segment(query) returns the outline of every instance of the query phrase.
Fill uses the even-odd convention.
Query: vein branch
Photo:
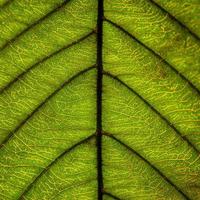
[[[182,22],[179,20],[173,15],[168,11],[165,9],[159,4],[154,0],[149,0],[150,2],[165,13],[168,14],[168,15],[171,19],[177,23],[184,29],[190,33],[195,39],[200,40],[199,36],[195,33]]]
[[[121,200],[121,199],[114,195],[109,192],[104,192],[104,195],[106,195],[116,200]]]
[[[43,100],[30,114],[28,114],[26,118],[20,123],[19,124],[14,130],[10,132],[0,145],[0,149],[8,143],[8,141],[10,141],[17,131],[18,131],[33,117],[35,113],[37,113],[46,103],[60,91],[67,85],[69,84],[75,79],[91,70],[95,68],[96,65],[91,66],[83,70],[76,74],[66,81],[52,93]]]
[[[0,6],[1,11],[3,9],[4,9],[11,4],[14,0],[7,0],[5,3]]]
[[[103,71],[105,72],[102,73],[108,77],[109,77],[115,80],[125,87],[134,94],[142,100],[146,105],[162,119],[170,128],[172,128],[177,135],[179,137],[187,143],[197,154],[198,155],[200,154],[199,150],[195,147],[195,145],[191,143],[189,139],[185,136],[183,137],[181,133],[167,118],[163,115],[152,105],[138,93],[132,88],[116,76],[112,75],[111,73]]]
[[[62,47],[63,48],[59,49],[56,51],[46,56],[31,66],[29,67],[16,77],[12,80],[6,85],[2,88],[0,88],[0,94],[2,93],[11,87],[14,83],[23,78],[26,74],[32,70],[40,64],[43,63],[52,57],[69,48],[81,42],[86,39],[93,34],[94,34],[94,31],[92,31],[86,34],[86,35],[75,41],[74,41],[71,43]]]
[[[24,197],[31,189],[39,180],[46,172],[62,158],[65,156],[77,147],[81,145],[82,144],[87,142],[93,138],[95,134],[93,134],[88,137],[80,141],[64,151],[57,157],[53,160],[52,161],[49,165],[44,168],[34,179],[25,189],[18,199],[18,200],[23,199],[24,199]]]
[[[22,31],[15,35],[15,37],[6,42],[1,48],[0,46],[0,51],[4,50],[7,47],[14,42],[20,37],[23,35],[32,28],[40,23],[51,16],[52,15],[63,7],[69,2],[71,1],[69,0],[64,0],[64,2],[63,2],[56,7],[41,18],[38,20],[34,22],[29,26]],[[8,0],[8,4],[9,4],[14,0]]]
[[[145,162],[155,170],[160,176],[174,188],[181,194],[182,194],[183,197],[188,200],[191,200],[185,193],[166,176],[155,166],[145,158],[137,152],[132,148],[127,145],[117,138],[111,134],[108,134],[104,133],[105,135],[106,136],[114,140],[123,146],[128,150],[137,156],[142,160]]]
[[[165,64],[173,71],[185,81],[189,84],[190,87],[194,90],[200,95],[200,90],[185,76],[180,72],[166,60],[159,55],[159,54],[149,47],[147,46],[143,43],[137,38],[130,33],[122,27],[121,26],[106,18],[105,17],[105,21],[109,23],[115,27],[116,28],[122,31],[123,32],[138,43],[139,44],[144,47],[144,48],[148,50],[153,54],[160,60]]]

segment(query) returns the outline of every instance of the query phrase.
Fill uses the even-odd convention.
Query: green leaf
[[[78,200],[111,200],[115,199],[122,200],[170,200],[200,200],[200,60],[200,28],[199,24],[200,10],[200,0],[114,0],[54,0],[46,1],[36,0],[32,1],[22,0],[0,0],[0,200],[14,200],[18,199],[35,200]]]

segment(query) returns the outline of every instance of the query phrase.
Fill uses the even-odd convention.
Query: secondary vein
[[[160,53],[158,53],[149,47],[133,35],[126,30],[121,26],[108,19],[105,18],[105,21],[112,25],[116,28],[122,31],[123,32],[138,43],[139,44],[144,47],[144,48],[148,50],[153,54],[160,60],[164,63],[173,71],[185,81],[189,84],[188,85],[200,95],[200,91],[195,84],[192,83],[184,74],[180,72],[165,59],[158,54]]]
[[[72,0],[64,0],[64,2],[63,2],[56,7],[45,15],[36,21],[31,24],[29,25],[31,26],[29,26],[20,32],[18,33],[12,38],[8,41],[2,46],[0,48],[0,53],[3,50],[15,41],[22,35],[23,35],[32,28],[43,21],[44,20],[46,19],[63,7],[69,2]],[[12,0],[8,1],[8,2],[12,2],[10,1]]]
[[[86,39],[94,33],[94,31],[92,31],[88,33],[82,37],[75,41],[71,42],[71,43],[66,45],[59,49],[47,55],[38,61],[34,64],[30,66],[25,70],[13,79],[6,85],[1,88],[0,89],[0,94],[7,90],[8,89],[16,82],[21,79],[29,72],[39,65],[40,64],[45,62],[49,59],[63,51],[77,44],[78,44]]]
[[[104,195],[106,195],[116,200],[122,200],[120,198],[114,195],[109,192],[104,192]]]
[[[11,4],[14,0],[9,0],[7,1],[3,4],[0,6],[1,11],[2,10]]]
[[[84,74],[93,69],[94,69],[95,66],[91,66],[79,72],[66,81],[52,93],[43,100],[31,113],[27,114],[27,117],[20,123],[19,124],[14,130],[10,131],[7,136],[0,145],[0,149],[7,144],[7,142],[11,140],[11,139],[15,134],[15,133],[23,127],[35,114],[36,113],[53,97],[61,90],[67,85],[71,83],[74,79],[78,78],[80,75]]]
[[[171,19],[177,23],[184,29],[190,33],[195,39],[200,40],[199,36],[195,33],[182,22],[179,20],[173,15],[168,11],[165,9],[160,5],[156,2],[154,1],[156,0],[149,0],[150,2],[165,13],[168,14],[168,15]]]
[[[105,135],[106,136],[114,140],[127,149],[132,153],[139,157],[142,160],[154,169],[163,179],[167,182],[176,190],[187,200],[191,200],[183,190],[176,185],[166,176],[155,166],[151,163],[145,158],[137,152],[132,148],[127,145],[123,142],[114,136],[108,133],[104,133]]]
[[[90,140],[94,137],[94,134],[91,135],[84,139],[78,142],[69,148],[68,148],[59,155],[47,166],[37,175],[31,183],[27,186],[18,199],[19,200],[25,199],[24,198],[24,197],[31,189],[34,185],[35,184],[39,181],[42,176],[54,165],[62,158],[67,154],[69,153],[77,147],[84,143],[85,143]]]
[[[124,82],[116,76],[112,75],[111,73],[107,72],[104,71],[103,73],[104,75],[113,79],[118,82],[125,87],[131,92],[141,99],[150,109],[154,112],[176,133],[178,137],[179,137],[184,141],[195,151],[198,156],[200,153],[196,146],[191,142],[187,136],[183,136],[181,133],[169,120],[161,113],[151,104],[142,96],[138,93],[131,87]]]

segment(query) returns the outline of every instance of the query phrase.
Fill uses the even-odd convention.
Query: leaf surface
[[[25,199],[30,200],[72,199],[95,200],[114,200],[150,200],[167,199],[178,200],[200,200],[200,81],[200,35],[199,16],[200,4],[198,0],[187,0],[182,3],[177,0],[122,0],[65,0],[37,1],[15,0],[0,0],[0,133],[0,199],[5,200]]]

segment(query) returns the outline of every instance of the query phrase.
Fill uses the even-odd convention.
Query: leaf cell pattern
[[[31,200],[61,200],[65,199],[102,200],[150,200],[200,200],[200,66],[200,28],[199,24],[200,12],[200,0],[132,0],[52,0],[48,1],[6,0],[0,0],[0,159],[0,200],[14,200],[18,199]]]

